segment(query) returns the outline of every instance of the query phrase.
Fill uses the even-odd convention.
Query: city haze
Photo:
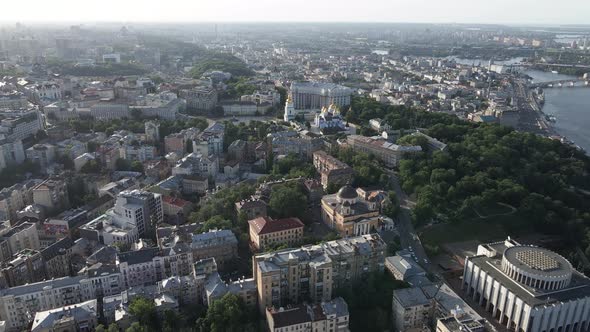
[[[547,0],[524,0],[514,1],[506,0],[492,1],[450,0],[446,1],[428,0],[407,1],[391,0],[348,1],[325,0],[319,1],[306,0],[277,3],[271,0],[242,1],[238,0],[200,1],[173,0],[162,2],[150,1],[148,6],[145,1],[134,0],[124,1],[108,0],[81,5],[69,0],[42,1],[35,0],[26,2],[16,1],[4,1],[0,15],[0,22],[11,22],[17,20],[24,22],[112,22],[116,21],[133,22],[407,22],[513,24],[587,24],[587,15],[590,11],[590,1],[567,0],[558,2]],[[16,17],[13,13],[20,13]]]

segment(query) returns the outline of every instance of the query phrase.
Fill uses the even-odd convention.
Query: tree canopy
[[[142,331],[156,331],[160,329],[160,324],[156,310],[155,305],[153,300],[141,297],[138,297],[133,300],[129,306],[129,311],[132,316],[136,319],[138,324],[143,328]]]
[[[447,144],[447,150],[435,152],[431,155],[420,154],[400,162],[399,175],[403,190],[416,196],[416,205],[412,211],[415,222],[420,225],[432,221],[474,221],[482,220],[501,224],[508,234],[533,231],[562,236],[567,252],[575,252],[577,246],[590,255],[590,206],[588,200],[590,185],[590,158],[573,147],[554,140],[530,133],[516,131],[510,128],[496,124],[479,124],[463,121],[452,115],[419,111],[404,107],[382,105],[367,98],[355,97],[346,117],[366,126],[369,119],[379,117],[395,129],[424,129],[426,134]],[[402,144],[425,144],[416,135],[410,135],[397,140]],[[338,158],[354,167],[354,157],[339,153]],[[577,256],[573,254],[570,258],[576,264]]]
[[[253,72],[242,60],[230,54],[216,53],[210,53],[203,57],[202,57],[195,62],[192,69],[189,74],[191,76],[195,78],[199,78],[206,72],[215,70],[219,71],[228,72],[234,76],[252,76]]]
[[[296,217],[303,218],[307,209],[307,198],[299,188],[287,185],[282,185],[272,189],[270,197],[269,207],[270,207],[272,216],[276,218],[283,218]]]
[[[230,293],[228,293],[220,299],[213,302],[209,307],[205,317],[197,319],[197,331],[219,332],[258,331],[258,314],[255,307],[248,308],[238,296]]]

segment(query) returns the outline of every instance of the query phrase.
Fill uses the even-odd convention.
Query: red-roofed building
[[[249,225],[250,242],[254,250],[263,250],[269,246],[277,244],[283,244],[292,245],[302,241],[304,224],[297,218],[287,218],[274,220],[269,217],[265,216],[263,217],[259,217],[248,221]]]
[[[181,213],[185,218],[189,214],[192,209],[192,203],[188,201],[184,200],[180,198],[169,196],[163,196],[162,198],[163,212],[165,216],[177,216]]]

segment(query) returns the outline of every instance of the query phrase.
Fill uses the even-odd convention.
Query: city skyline
[[[132,0],[123,2],[110,0],[84,6],[74,6],[70,0],[56,0],[51,3],[35,0],[31,2],[9,2],[3,5],[3,13],[11,13],[10,17],[0,14],[0,22],[42,22],[47,23],[70,22],[160,22],[164,23],[179,22],[237,22],[306,22],[419,23],[455,23],[474,24],[575,25],[588,23],[584,14],[590,12],[590,3],[573,0],[560,1],[558,9],[550,0],[533,1],[529,0],[514,1],[502,0],[491,3],[479,1],[459,0],[444,1],[420,0],[408,3],[400,1],[372,0],[362,2],[345,2],[333,0],[314,2],[307,0],[282,3],[278,7],[275,2],[268,0],[241,1],[235,0],[223,0],[214,2],[194,3],[181,0],[171,0],[164,3],[154,3],[148,6],[137,0]]]

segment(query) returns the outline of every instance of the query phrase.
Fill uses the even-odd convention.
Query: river
[[[544,90],[545,92],[545,104],[543,107],[543,112],[555,116],[557,120],[554,127],[558,133],[572,141],[590,153],[590,88],[548,88]],[[558,74],[534,70],[531,70],[524,73],[533,78],[533,82],[540,82],[576,78],[573,76]]]
[[[545,90],[545,103],[543,107],[543,112],[547,114],[554,115],[557,119],[553,126],[560,135],[564,136],[590,153],[590,88],[549,88]],[[529,70],[523,73],[533,78],[533,82],[542,82],[558,80],[563,80],[575,78],[574,76],[553,73],[536,70]],[[455,59],[457,63],[469,65],[487,64],[489,60],[479,59],[461,59],[454,57],[447,57]],[[502,61],[493,61],[498,64],[516,64],[522,60],[522,58],[515,58]]]

